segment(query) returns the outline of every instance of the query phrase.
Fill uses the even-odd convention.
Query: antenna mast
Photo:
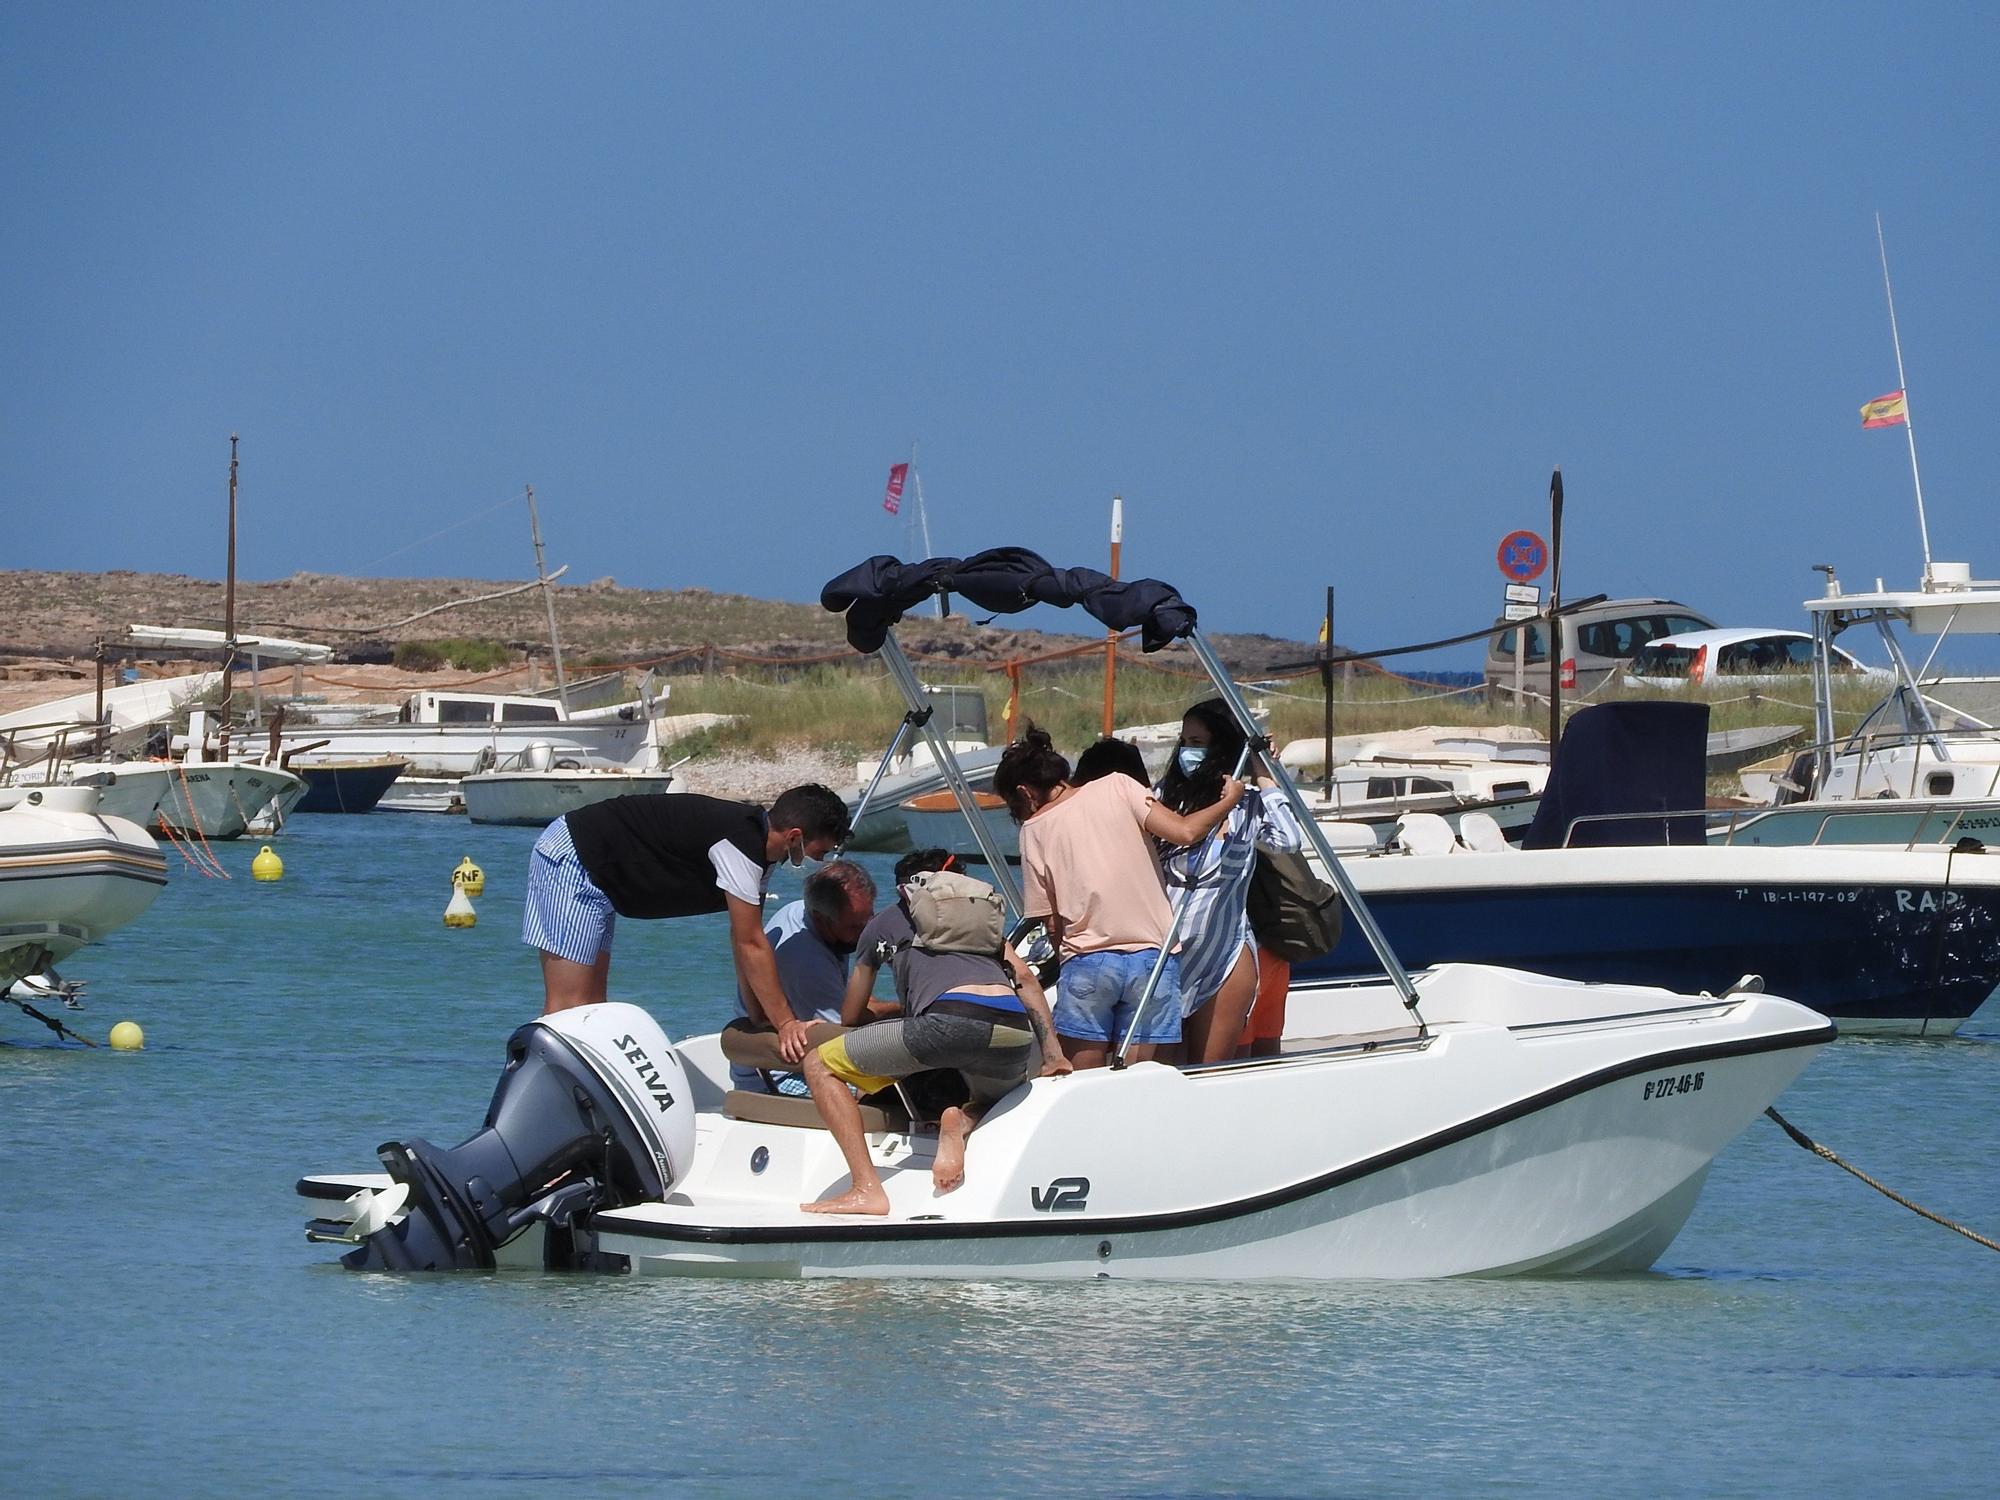
[[[546,609],[558,698],[566,717],[569,709],[563,663],[557,628],[550,580],[546,567],[542,538],[540,532],[532,484],[525,486],[539,583],[543,594]]]
[[[1932,561],[1916,451],[1908,388],[1905,376],[1881,219],[1879,212],[1874,216],[1896,360],[1899,385],[1904,401],[1904,425],[1909,448],[1924,564],[1922,581],[1925,588],[1930,586],[1932,579]]]

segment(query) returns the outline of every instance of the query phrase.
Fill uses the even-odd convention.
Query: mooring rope
[[[1991,1250],[2000,1251],[2000,1244],[1909,1200],[1845,1161],[1830,1149],[1814,1141],[1787,1120],[1772,1106],[1763,1111],[1795,1142],[1812,1153],[1840,1167],[1898,1204]]]

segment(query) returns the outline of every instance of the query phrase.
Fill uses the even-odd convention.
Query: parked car
[[[1714,622],[1675,600],[1637,598],[1608,601],[1562,616],[1560,679],[1564,692],[1590,693],[1621,673],[1643,647],[1662,638],[1714,628]],[[1501,629],[1491,639],[1483,675],[1489,700],[1503,702],[1512,697],[1515,681],[1517,641],[1525,644],[1521,683],[1525,694],[1546,699],[1551,687],[1548,621],[1537,618]]]
[[[1632,685],[1659,688],[1712,684],[1723,680],[1748,685],[1773,683],[1801,678],[1813,668],[1813,641],[1807,633],[1789,630],[1738,628],[1692,631],[1651,641],[1634,656],[1625,676]],[[1849,653],[1834,646],[1832,668],[1838,674],[1867,675],[1872,671]]]

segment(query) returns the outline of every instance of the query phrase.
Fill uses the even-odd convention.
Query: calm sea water
[[[288,874],[275,886],[248,879],[252,843],[221,851],[231,882],[181,872],[145,919],[66,966],[91,985],[88,1031],[131,1017],[148,1032],[143,1055],[49,1046],[11,1009],[1,1023],[0,1088],[0,1493],[24,1496],[782,1494],[807,1487],[884,1496],[1058,1491],[1104,1495],[1993,1494],[2000,1409],[2000,1257],[1912,1216],[1759,1123],[1720,1158],[1692,1222],[1653,1274],[1602,1279],[1258,1286],[658,1282],[578,1276],[357,1277],[302,1239],[301,1172],[372,1166],[375,1143],[413,1133],[456,1142],[478,1125],[511,1028],[539,1008],[537,969],[518,939],[518,903],[532,831],[476,828],[454,819],[380,815],[298,819],[280,844]],[[2000,1025],[1987,1038],[1953,1043],[1843,1040],[1781,1102],[1794,1121],[1902,1192],[1990,1234],[2000,1233]],[[674,1033],[711,1029],[726,1012],[727,954],[720,920],[624,925],[613,993],[648,1004]],[[442,927],[450,869],[469,852],[488,872],[477,929]]]

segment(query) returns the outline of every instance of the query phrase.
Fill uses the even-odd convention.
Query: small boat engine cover
[[[600,1209],[662,1198],[693,1160],[696,1112],[684,1068],[663,1032],[642,1008],[615,1001],[558,1012],[517,1028],[507,1043],[508,1058],[479,1134],[448,1150],[421,1139],[385,1143],[377,1153],[392,1178],[410,1189],[403,1218],[370,1235],[342,1260],[353,1269],[428,1270],[491,1268],[497,1251],[536,1223],[547,1225],[545,1260],[554,1269],[587,1263],[591,1253],[587,1219]]]
[[[608,1002],[556,1012],[531,1024],[556,1032],[620,1094],[633,1121],[645,1132],[661,1179],[659,1197],[688,1170],[695,1147],[695,1107],[683,1064],[665,1034],[643,1008],[625,1002]]]

